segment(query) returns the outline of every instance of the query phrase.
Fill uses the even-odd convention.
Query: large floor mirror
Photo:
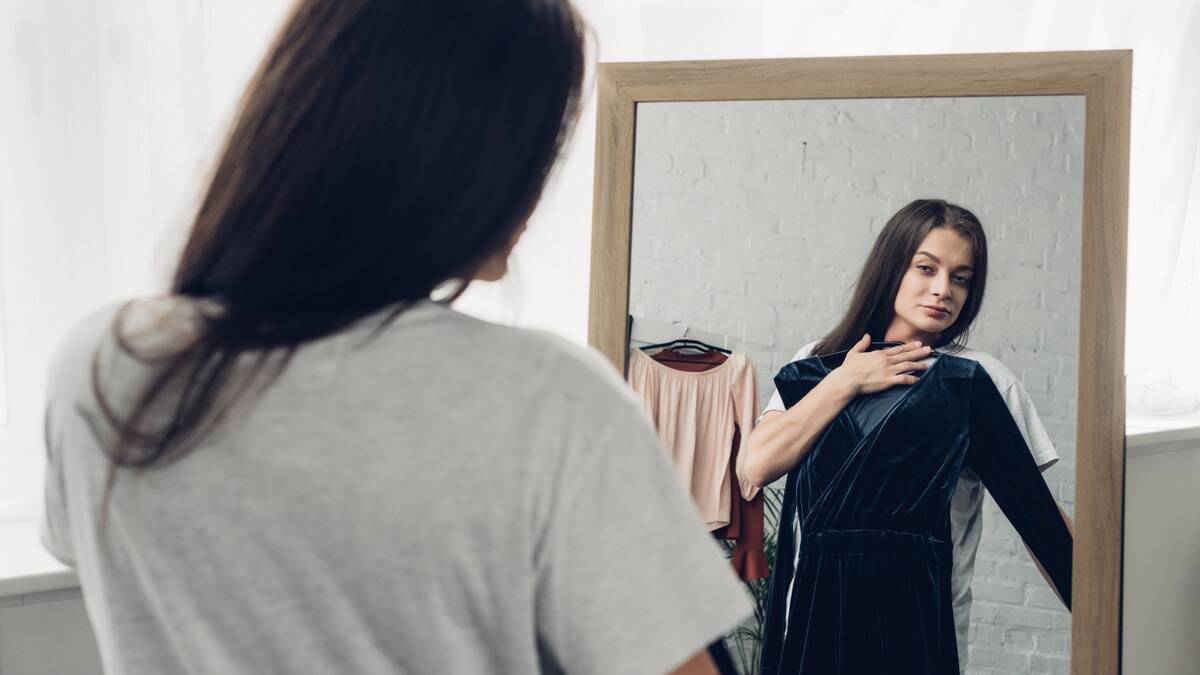
[[[789,628],[764,626],[774,558],[783,527],[799,537],[804,509],[784,500],[788,481],[814,481],[791,472],[758,489],[737,472],[738,452],[766,409],[778,405],[776,376],[802,359],[845,318],[862,282],[888,277],[863,272],[882,260],[874,249],[916,204],[961,206],[986,235],[986,264],[945,275],[947,303],[968,294],[971,273],[986,270],[986,292],[960,350],[942,350],[982,364],[1000,392],[1054,502],[1074,531],[1068,562],[1070,610],[1032,551],[1029,523],[1010,524],[1013,497],[992,498],[966,463],[944,508],[956,556],[927,569],[965,580],[966,605],[956,590],[954,628],[941,627],[947,672],[1116,674],[1119,670],[1124,448],[1124,305],[1131,52],[1095,52],[601,64],[599,82],[589,339],[646,396],[686,398],[709,428],[733,425],[717,453],[667,448],[688,455],[680,476],[718,540],[748,517],[764,523],[749,555],[740,541],[723,543],[763,611],[727,643],[741,672],[759,672],[764,634]],[[803,661],[794,655],[766,664],[782,675]],[[933,277],[944,260],[923,249],[930,261],[913,264]],[[782,585],[790,602],[803,578],[798,574]],[[919,638],[931,626],[886,627]],[[699,486],[718,485],[722,496],[705,502]],[[850,542],[828,549],[847,556],[862,544]],[[876,409],[891,414],[902,404],[894,397]],[[922,306],[915,310],[935,319],[941,309]],[[903,572],[888,583],[908,583]]]

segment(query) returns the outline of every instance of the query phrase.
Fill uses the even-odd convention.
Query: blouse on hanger
[[[729,462],[730,520],[728,525],[712,531],[714,539],[733,541],[734,546],[730,554],[730,564],[741,580],[750,581],[769,577],[770,567],[765,555],[764,544],[764,493],[751,486],[749,492],[756,493],[751,499],[743,499],[741,486],[736,474],[739,457],[738,450],[741,443],[740,429],[735,428],[731,445],[731,458]],[[693,353],[664,349],[650,355],[653,360],[674,369],[689,372],[701,372],[722,365],[729,357],[721,352]]]
[[[681,482],[692,496],[709,531],[730,525],[731,514],[730,459],[735,428],[742,430],[739,452],[744,457],[747,438],[757,415],[757,386],[754,366],[743,353],[732,353],[723,364],[702,372],[688,372],[671,368],[656,361],[640,349],[631,349],[628,381],[645,404],[663,445],[669,453]],[[747,481],[740,481],[739,486],[744,499],[753,499],[759,489]]]

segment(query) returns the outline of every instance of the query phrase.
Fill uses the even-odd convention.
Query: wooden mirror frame
[[[1078,675],[1115,675],[1120,672],[1125,431],[1124,351],[1130,112],[1132,51],[1107,51],[660,62],[606,63],[599,64],[588,339],[623,373],[626,362],[636,107],[640,102],[1064,95],[1085,96],[1085,121],[1077,413],[1076,505],[1072,597],[1071,672]]]

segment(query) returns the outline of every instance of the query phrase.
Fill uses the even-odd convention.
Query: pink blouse
[[[746,455],[746,443],[758,412],[756,373],[754,365],[744,354],[734,353],[723,363],[707,371],[691,372],[673,369],[657,362],[640,349],[631,349],[628,381],[646,405],[662,443],[673,460],[680,480],[693,497],[710,531],[729,525],[731,511],[729,465],[735,426],[740,430],[739,463]],[[739,480],[743,499],[753,499],[759,489],[743,479]]]

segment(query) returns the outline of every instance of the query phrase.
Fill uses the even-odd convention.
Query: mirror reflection
[[[1074,493],[1083,137],[1083,97],[1025,97],[639,103],[637,110],[630,279],[628,380],[647,408],[697,510],[760,606],[755,618],[725,640],[742,672],[1069,673],[1071,532]]]

